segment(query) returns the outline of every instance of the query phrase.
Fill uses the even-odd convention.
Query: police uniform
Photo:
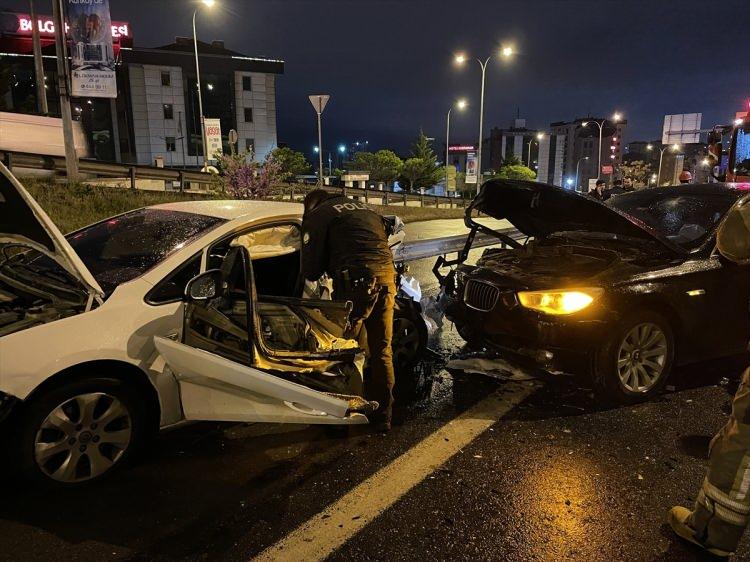
[[[732,411],[728,422],[711,441],[709,470],[703,482],[692,511],[681,506],[673,507],[669,514],[669,523],[678,535],[718,556],[727,556],[735,551],[750,520],[750,368],[743,373],[741,382],[733,400]],[[717,248],[723,257],[736,263],[745,264],[750,263],[750,204],[745,204],[730,211],[717,236]]]
[[[359,339],[369,352],[370,378],[365,388],[369,399],[377,401],[380,406],[376,416],[379,421],[390,423],[395,377],[392,356],[393,313],[396,293],[396,273],[382,216],[365,204],[341,196],[331,195],[303,217],[302,272],[305,278],[312,281],[317,280],[326,272],[333,278],[333,300],[352,301],[351,327],[347,336]]]

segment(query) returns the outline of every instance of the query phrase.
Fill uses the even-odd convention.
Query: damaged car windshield
[[[70,244],[107,294],[111,293],[119,284],[129,281],[141,275],[164,259],[171,253],[183,247],[194,238],[224,222],[224,219],[185,212],[156,209],[139,209],[92,225],[66,236]]]
[[[683,190],[668,188],[653,188],[611,198],[605,204],[626,214],[658,232],[672,242],[689,251],[695,250],[702,246],[730,208],[736,201],[740,194],[730,190],[717,188],[712,192],[703,191],[691,193],[688,189]]]

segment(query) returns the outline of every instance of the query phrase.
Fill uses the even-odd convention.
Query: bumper
[[[500,310],[480,311],[467,306],[459,300],[454,302],[447,312],[447,317],[455,323],[460,333],[472,347],[490,349],[520,366],[531,366],[546,370],[578,374],[590,374],[594,353],[606,343],[606,338],[615,322],[614,316],[604,311],[593,311],[586,315],[578,315],[554,317],[517,307],[511,310]]]

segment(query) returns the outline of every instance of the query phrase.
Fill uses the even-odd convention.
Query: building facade
[[[564,167],[566,143],[566,139],[565,135],[552,133],[543,135],[539,141],[538,150],[538,156],[537,181],[558,186],[570,187],[570,182],[566,182],[564,175]]]
[[[133,47],[131,27],[127,22],[113,22],[114,46],[117,59],[117,99],[73,98],[70,105],[73,118],[81,123],[89,144],[88,156],[107,161],[173,166],[198,167],[202,165],[202,141],[193,40],[179,37],[174,43],[156,48]],[[220,119],[223,149],[229,153],[228,133],[233,129],[238,133],[237,149],[241,152],[247,149],[260,161],[277,145],[276,114],[276,79],[284,70],[284,61],[247,56],[226,48],[222,41],[198,42],[204,117]],[[0,111],[37,114],[36,85],[31,37],[31,21],[27,15],[13,12],[0,12]],[[41,33],[45,84],[50,116],[60,116],[53,24],[50,16],[40,16],[37,23]]]
[[[627,125],[627,121],[614,122],[598,117],[581,117],[569,122],[556,122],[550,124],[550,134],[564,137],[565,146],[562,166],[564,181],[567,185],[569,180],[577,181],[576,189],[584,191],[588,190],[589,180],[600,177],[610,182],[618,175],[623,155],[622,134]],[[602,123],[602,137],[601,172],[598,172],[599,146],[600,127],[596,123]]]
[[[516,159],[534,171],[538,165],[539,153],[538,131],[526,128],[526,119],[516,118],[510,127],[506,129],[495,127],[491,129],[489,138],[485,139],[483,145],[483,158],[482,165],[483,171],[498,170],[505,161]]]

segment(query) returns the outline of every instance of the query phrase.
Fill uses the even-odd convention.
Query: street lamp
[[[192,21],[195,59],[197,82],[198,101],[200,117],[201,136],[203,151],[203,169],[206,169],[208,165],[207,142],[205,133],[204,116],[203,111],[201,90],[199,61],[197,44],[196,21],[197,12],[199,8],[194,9]],[[201,4],[209,8],[213,7],[216,3],[215,0],[201,0]]]
[[[482,153],[483,131],[484,97],[485,88],[486,68],[493,55],[489,55],[483,62],[481,59],[476,59],[480,66],[481,70],[481,89],[480,100],[479,123],[479,135],[477,153],[477,171],[478,175],[477,184],[477,193],[480,187],[482,171],[481,163]],[[509,46],[502,46],[498,54],[501,58],[510,58],[514,53],[513,47]],[[455,63],[462,66],[467,60],[466,54],[457,54],[454,59]]]
[[[447,193],[448,185],[448,177],[449,155],[449,146],[450,124],[450,119],[452,110],[454,106],[451,106],[447,113],[446,136],[446,146],[445,169],[445,188]],[[466,108],[468,104],[465,99],[459,99],[455,104],[456,108],[462,111]]]
[[[530,139],[528,147],[528,151],[527,166],[530,170],[531,168],[531,152],[532,146],[535,141],[532,139]],[[544,133],[537,133],[536,137],[537,141],[537,145],[544,137]]]
[[[659,164],[657,175],[657,181],[656,183],[658,187],[661,177],[662,165],[664,152],[669,149],[672,149],[675,153],[680,149],[680,145],[676,143],[675,144],[666,146],[660,149],[660,153]],[[654,145],[648,144],[646,148],[650,151],[654,149]]]
[[[593,121],[585,121],[582,123],[582,127],[587,127],[591,122],[597,125],[599,129],[598,163],[597,166],[597,180],[599,180],[601,176],[602,158],[602,147],[603,127],[606,120],[602,120],[601,122]],[[612,118],[612,122],[616,123],[621,120],[622,116],[619,112],[615,112]]]
[[[581,161],[585,160],[589,160],[588,156],[579,159],[576,166],[575,188],[576,191],[578,191],[579,183],[579,169]]]

